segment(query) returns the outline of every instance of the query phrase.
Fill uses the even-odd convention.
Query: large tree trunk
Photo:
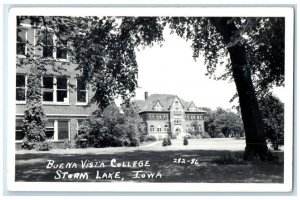
[[[224,42],[229,46],[227,48],[230,56],[232,68],[233,76],[236,86],[239,98],[240,105],[242,118],[246,137],[246,146],[244,154],[244,160],[251,160],[258,156],[262,160],[270,159],[272,156],[268,149],[265,138],[263,130],[263,122],[251,77],[251,72],[246,59],[246,51],[244,46],[238,42],[235,44],[231,45],[231,41],[232,37],[236,34],[238,30],[234,23],[229,21],[231,18],[210,18],[211,21],[223,38]]]

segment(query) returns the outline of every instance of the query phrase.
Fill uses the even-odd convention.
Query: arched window
[[[164,131],[167,132],[168,130],[168,125],[165,125],[164,127]]]
[[[161,126],[159,124],[157,127],[157,132],[161,132]]]
[[[150,127],[150,131],[153,132],[154,132],[154,126],[152,124]]]

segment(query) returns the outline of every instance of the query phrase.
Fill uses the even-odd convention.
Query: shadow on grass
[[[278,162],[242,163],[223,163],[218,161],[224,159],[224,155],[231,154],[238,156],[242,155],[242,151],[230,151],[200,150],[156,151],[143,151],[139,150],[132,152],[127,152],[111,154],[103,154],[99,155],[91,154],[86,154],[82,155],[72,154],[35,153],[21,154],[16,154],[16,181],[37,182],[60,182],[89,181],[93,182],[114,181],[153,182],[174,182],[231,183],[283,183],[283,162]],[[149,160],[149,166],[139,167],[111,167],[110,163],[113,158],[120,162],[131,162],[143,160],[144,161]],[[55,175],[57,178],[56,170],[66,171],[70,174],[81,172],[86,172],[88,175],[88,179],[77,179],[68,175],[63,179],[54,179]],[[48,162],[47,160],[54,160],[56,164],[71,162],[76,164],[78,168],[50,169],[46,169]],[[105,166],[93,168],[82,169],[81,162],[86,160],[95,162],[98,161],[103,162]],[[100,175],[119,172],[121,178],[108,178],[96,179],[97,170]],[[274,152],[275,156],[283,160],[283,152]],[[147,178],[147,173],[153,173],[153,177]],[[136,171],[141,171],[138,176],[141,178],[136,178]],[[144,178],[141,176],[145,174]]]

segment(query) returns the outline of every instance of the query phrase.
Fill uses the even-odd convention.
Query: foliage
[[[169,137],[167,137],[167,145],[172,145],[171,138]]]
[[[37,28],[46,27],[45,34],[55,34],[57,38],[56,44],[61,45],[68,41],[67,49],[70,61],[77,63],[77,69],[82,72],[81,76],[92,88],[95,93],[91,102],[96,102],[101,110],[105,109],[111,101],[120,96],[126,101],[133,97],[137,82],[136,78],[138,71],[136,59],[135,48],[139,46],[152,46],[155,42],[159,42],[163,40],[162,33],[164,25],[159,22],[159,18],[153,17],[83,17],[49,16],[21,16],[17,18],[17,25],[25,21],[29,22]]]
[[[37,151],[50,151],[48,150],[52,149],[52,145],[50,141],[45,141],[37,143],[35,147]]]
[[[157,138],[155,136],[151,135],[147,135],[145,138],[145,142],[153,141],[157,141]]]
[[[183,38],[192,42],[193,57],[196,58],[203,54],[205,59],[205,64],[207,68],[207,75],[216,79],[225,79],[229,78],[235,81],[240,104],[242,117],[247,140],[247,146],[246,150],[254,153],[259,153],[261,157],[265,157],[267,147],[262,133],[263,125],[257,100],[257,93],[267,93],[273,85],[279,86],[284,85],[284,33],[285,23],[284,18],[256,17],[257,18],[246,17],[138,17],[56,17],[50,16],[44,17],[22,16],[17,18],[18,25],[23,20],[30,20],[32,25],[50,27],[58,37],[58,42],[65,40],[70,41],[73,47],[68,49],[71,60],[78,64],[77,69],[82,72],[83,79],[87,81],[95,92],[92,102],[96,102],[102,112],[114,98],[121,96],[126,102],[134,95],[134,91],[137,85],[137,65],[135,53],[135,48],[151,46],[156,42],[161,43],[163,39],[162,35],[164,27],[168,24],[171,30]],[[226,72],[217,78],[215,72],[216,68],[221,65],[225,67]],[[221,126],[217,131],[229,135],[227,126]]]
[[[280,17],[267,18],[257,17],[254,18],[248,17],[222,18],[196,17],[169,17],[167,20],[172,31],[181,37],[192,42],[193,57],[196,58],[203,54],[205,59],[205,63],[207,68],[207,75],[218,80],[221,79],[232,78],[231,58],[229,57],[228,48],[235,45],[244,45],[247,50],[247,54],[246,54],[249,67],[251,67],[252,75],[254,78],[257,92],[267,92],[271,89],[273,85],[281,86],[284,85],[284,29],[285,23],[284,18]],[[218,20],[223,20],[233,24],[236,28],[236,31],[230,39],[229,44],[226,44],[225,38],[220,33],[215,22]],[[215,72],[217,65],[223,65],[226,69],[225,73],[218,77],[216,76]]]
[[[113,103],[104,110],[101,116],[97,115],[94,115],[88,118],[80,127],[79,131],[79,135],[77,139],[77,146],[81,147],[86,140],[88,146],[95,147],[105,147],[114,146],[112,147],[121,146],[138,146],[143,135],[144,135],[142,121],[132,108],[133,107],[128,107],[124,110],[124,114],[120,112],[120,109]]]
[[[45,141],[46,139],[45,131],[47,130],[45,129],[46,123],[46,117],[43,110],[41,100],[41,80],[40,76],[35,73],[29,73],[28,78],[28,85],[26,93],[26,104],[27,108],[24,113],[24,117],[22,126],[23,130],[25,133],[25,135],[22,147],[28,149],[32,149],[36,143]]]
[[[64,140],[63,147],[65,149],[69,149],[73,148],[73,147],[72,143],[68,140]]]
[[[241,135],[243,132],[243,126],[242,121],[238,115],[232,112],[228,111],[225,110],[221,108],[217,108],[217,110],[216,111],[208,110],[205,114],[204,125],[205,123],[205,131],[212,137],[233,137],[231,136]]]
[[[260,109],[261,107],[264,123],[264,129],[265,137],[271,142],[272,146],[277,151],[279,146],[284,144],[284,104],[276,97],[271,94],[269,94],[259,99]]]
[[[32,142],[28,140],[25,138],[24,139],[21,146],[23,150],[24,149],[31,150],[35,148],[36,144],[36,142]]]
[[[186,137],[184,137],[183,141],[183,145],[188,145],[188,141]]]
[[[130,123],[137,127],[137,131],[136,129],[138,139],[141,143],[142,142],[145,140],[146,134],[146,127],[142,119],[138,113],[139,113],[139,108],[135,102],[127,102],[127,103],[123,105],[122,109],[124,113],[124,115],[128,121],[128,123]]]
[[[168,140],[165,136],[165,138],[163,138],[162,146],[168,146]]]

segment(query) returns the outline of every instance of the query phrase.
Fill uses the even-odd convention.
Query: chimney
[[[146,92],[144,93],[145,99],[146,101],[148,98],[148,92]]]

